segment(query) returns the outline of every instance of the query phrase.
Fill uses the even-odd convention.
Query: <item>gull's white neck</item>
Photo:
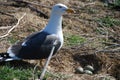
[[[62,34],[62,15],[54,13],[52,13],[50,17],[50,19],[47,25],[44,30],[45,31],[51,34]]]
[[[42,30],[51,34],[56,34],[54,35],[58,36],[59,39],[61,43],[61,46],[60,47],[63,45],[63,39],[62,26],[62,15],[58,14],[56,14],[52,13],[50,17],[50,19],[47,26]],[[59,49],[60,49],[61,48],[59,48]]]

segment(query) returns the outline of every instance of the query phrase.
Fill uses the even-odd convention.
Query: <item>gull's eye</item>
[[[57,6],[60,8],[62,8],[62,6]]]

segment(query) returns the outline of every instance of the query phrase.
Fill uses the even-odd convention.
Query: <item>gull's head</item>
[[[60,3],[55,5],[54,5],[52,9],[52,13],[53,13],[57,14],[62,15],[66,12],[71,13],[75,12],[74,11],[66,6],[66,5]]]

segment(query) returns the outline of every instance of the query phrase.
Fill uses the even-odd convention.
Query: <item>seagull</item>
[[[53,56],[57,51],[59,51],[62,46],[64,41],[63,37],[62,26],[62,16],[65,12],[69,13],[73,13],[74,11],[66,6],[66,5],[59,3],[55,5],[52,8],[51,14],[48,23],[44,29],[38,32],[36,32],[26,37],[23,41],[15,43],[15,44],[9,47],[6,53],[6,55],[2,54],[1,55],[5,57],[3,57],[0,57],[0,59],[7,58],[5,59],[3,60],[5,61],[17,60],[26,59],[44,59],[48,58],[55,41],[56,41],[55,48],[53,52]]]

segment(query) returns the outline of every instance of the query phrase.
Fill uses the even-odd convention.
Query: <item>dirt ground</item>
[[[111,27],[101,27],[102,25],[97,22],[97,19],[99,19],[103,17],[109,16],[116,19],[120,20],[120,12],[118,11],[113,10],[108,7],[106,7],[103,3],[98,0],[59,0],[44,0],[46,1],[41,0],[37,0],[31,1],[33,0],[27,0],[27,1],[41,4],[42,5],[46,5],[45,7],[43,6],[42,7],[38,5],[31,3],[32,4],[20,3],[18,6],[18,3],[11,0],[0,0],[0,3],[5,3],[2,5],[0,5],[0,36],[4,35],[5,34],[10,30],[11,26],[14,26],[17,22],[18,19],[25,13],[26,13],[25,17],[21,20],[18,26],[7,36],[3,38],[0,38],[0,52],[6,52],[7,48],[11,45],[17,41],[22,40],[26,36],[36,31],[38,31],[44,28],[44,27],[47,23],[49,19],[49,16],[51,11],[48,7],[53,5],[59,2],[65,4],[69,7],[74,9],[76,13],[72,14],[67,14],[67,12],[64,16],[63,23],[63,30],[65,39],[64,44],[64,45],[60,51],[52,59],[49,66],[48,70],[54,73],[61,73],[71,77],[67,79],[70,80],[120,80],[120,35],[120,25],[115,26]],[[86,38],[86,40],[84,43],[72,45],[73,46],[69,45],[66,44],[67,41],[66,36],[70,34],[77,35]],[[92,65],[95,69],[92,75],[82,74],[76,73],[76,68],[80,66],[83,67],[87,65]],[[101,33],[96,31],[100,29],[104,31]],[[111,78],[109,79],[102,79],[107,76]],[[118,43],[119,46],[114,45]],[[39,12],[39,11],[43,12],[43,14]],[[3,29],[2,27],[8,27]],[[32,61],[27,61],[30,62]]]

